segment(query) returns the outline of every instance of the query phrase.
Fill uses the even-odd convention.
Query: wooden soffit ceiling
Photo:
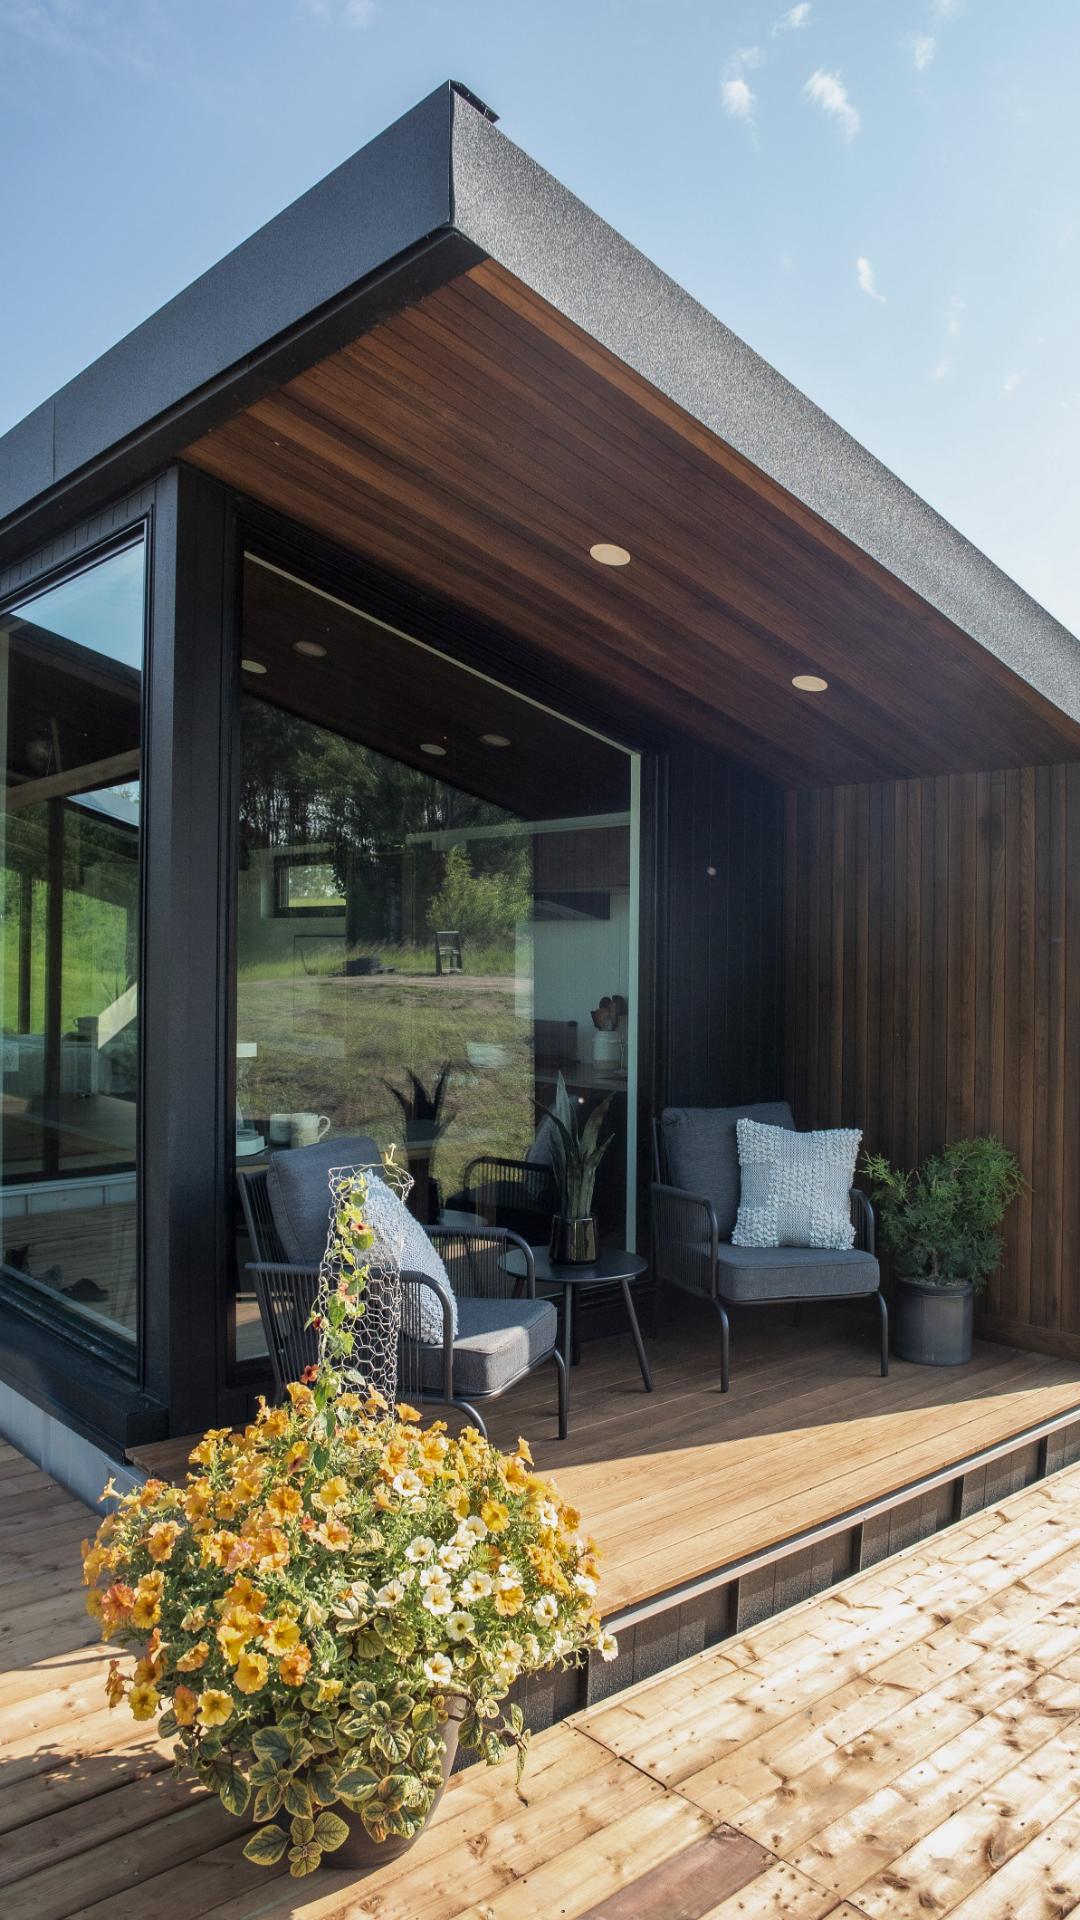
[[[790,785],[838,784],[942,772],[1041,764],[1080,757],[1080,726],[855,546],[490,260],[401,312],[192,444],[184,457],[235,488],[572,667],[640,709]],[[605,569],[588,556],[597,541],[617,542],[633,555],[629,566]],[[791,677],[809,672],[829,680],[827,694],[797,694]]]

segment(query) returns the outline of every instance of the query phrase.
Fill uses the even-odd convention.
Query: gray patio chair
[[[850,1250],[740,1247],[730,1243],[741,1196],[736,1121],[745,1117],[767,1125],[794,1128],[794,1117],[786,1102],[717,1109],[668,1108],[653,1125],[654,1180],[651,1189],[652,1268],[658,1316],[668,1285],[712,1302],[721,1325],[721,1387],[726,1393],[729,1383],[730,1337],[728,1306],[774,1304],[802,1305],[805,1301],[875,1297],[879,1316],[881,1376],[889,1371],[888,1317],[875,1250],[875,1226],[872,1205],[863,1191],[852,1187],[850,1198],[856,1245]]]
[[[402,1398],[455,1406],[482,1432],[487,1432],[474,1403],[498,1397],[549,1360],[557,1372],[559,1438],[567,1432],[567,1377],[557,1342],[557,1316],[551,1302],[537,1298],[531,1248],[505,1228],[483,1226],[473,1231],[423,1229],[442,1257],[457,1302],[458,1334],[453,1335],[453,1303],[442,1283],[425,1274],[403,1271],[398,1390]],[[278,1395],[316,1358],[316,1336],[307,1325],[327,1236],[330,1168],[379,1163],[375,1142],[357,1136],[275,1154],[269,1169],[237,1170],[242,1211],[254,1258],[246,1264],[254,1284]],[[442,1342],[433,1344],[420,1338],[420,1289],[426,1287],[439,1298],[443,1320]],[[523,1256],[525,1276],[508,1272],[506,1254],[511,1247]]]

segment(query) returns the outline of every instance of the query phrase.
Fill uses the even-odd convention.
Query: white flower
[[[453,1665],[447,1656],[438,1652],[425,1661],[423,1669],[426,1677],[435,1685],[446,1685],[453,1679]]]
[[[494,1685],[501,1690],[509,1688],[517,1677],[517,1668],[512,1664],[503,1662],[495,1666],[492,1671],[491,1678]]]
[[[435,1551],[435,1542],[428,1536],[418,1536],[413,1539],[405,1551],[405,1558],[415,1564],[420,1564],[431,1559]]]
[[[472,1634],[474,1627],[474,1619],[470,1613],[462,1610],[451,1613],[448,1617],[446,1623],[447,1632],[453,1641],[462,1641]]]
[[[547,1626],[553,1624],[558,1616],[558,1602],[552,1594],[545,1594],[536,1601],[532,1610],[534,1618],[540,1626]]]
[[[593,1577],[580,1573],[573,1575],[573,1584],[577,1589],[590,1598],[595,1596],[598,1590],[598,1583]]]
[[[425,1594],[423,1604],[426,1610],[436,1617],[444,1617],[453,1613],[454,1603],[448,1587],[433,1585],[428,1588]]]
[[[493,1583],[490,1575],[482,1571],[473,1571],[466,1575],[458,1590],[458,1600],[467,1605],[491,1595]]]
[[[513,1639],[507,1639],[502,1645],[500,1652],[502,1660],[519,1666],[523,1657],[523,1650],[521,1644]]]
[[[404,1498],[414,1500],[422,1498],[424,1494],[424,1483],[416,1472],[410,1469],[406,1469],[394,1476],[392,1483],[393,1489]]]
[[[538,1518],[540,1526],[546,1529],[553,1530],[557,1528],[559,1520],[558,1510],[551,1501],[544,1500],[538,1506]]]
[[[406,1590],[406,1583],[399,1577],[394,1577],[376,1592],[376,1601],[379,1606],[385,1609],[392,1609],[401,1603],[405,1596]]]
[[[456,1537],[459,1544],[470,1545],[483,1541],[487,1536],[488,1529],[480,1516],[476,1514],[470,1514],[458,1526]]]
[[[419,1575],[419,1585],[424,1589],[429,1588],[434,1585],[439,1586],[445,1585],[447,1581],[447,1576],[444,1570],[437,1565],[423,1568]]]
[[[542,1658],[542,1652],[540,1644],[535,1634],[530,1632],[525,1635],[523,1645],[523,1658],[532,1666],[538,1665]]]
[[[465,1555],[461,1549],[452,1543],[447,1543],[439,1550],[438,1557],[441,1566],[447,1570],[458,1571],[464,1563]]]
[[[504,1561],[499,1567],[495,1580],[495,1590],[501,1592],[511,1591],[523,1585],[523,1575],[511,1565]]]
[[[602,1659],[607,1662],[615,1660],[618,1654],[618,1645],[615,1636],[609,1632],[603,1631],[600,1635],[597,1643],[597,1647]]]

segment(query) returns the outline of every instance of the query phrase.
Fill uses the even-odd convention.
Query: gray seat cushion
[[[718,1287],[724,1300],[748,1303],[790,1298],[818,1299],[869,1294],[878,1289],[880,1276],[877,1259],[866,1251],[784,1247],[780,1248],[745,1247],[722,1244],[718,1248]]]
[[[556,1342],[557,1322],[555,1308],[549,1300],[457,1297],[458,1334],[454,1344],[453,1390],[464,1397],[489,1395],[510,1384],[553,1351]],[[420,1346],[422,1387],[425,1392],[441,1393],[443,1382],[441,1346]]]
[[[748,1118],[765,1125],[794,1129],[794,1119],[788,1103],[777,1102],[724,1108],[666,1108],[660,1118],[660,1130],[667,1183],[710,1201],[715,1211],[721,1240],[729,1238],[736,1222],[741,1190],[736,1125],[739,1118]]]
[[[325,1139],[313,1145],[279,1151],[271,1156],[267,1172],[267,1194],[275,1225],[289,1262],[316,1268],[322,1260],[328,1238],[330,1206],[329,1175],[332,1168],[382,1164],[376,1142],[367,1135]]]

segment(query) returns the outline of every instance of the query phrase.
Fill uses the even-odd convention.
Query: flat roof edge
[[[0,525],[197,393],[247,363],[271,342],[452,223],[450,87],[441,86],[195,280],[0,438]]]
[[[453,157],[455,224],[485,253],[941,613],[1063,712],[1080,721],[1080,644],[1075,636],[865,448],[667,275],[489,123],[454,100]]]

